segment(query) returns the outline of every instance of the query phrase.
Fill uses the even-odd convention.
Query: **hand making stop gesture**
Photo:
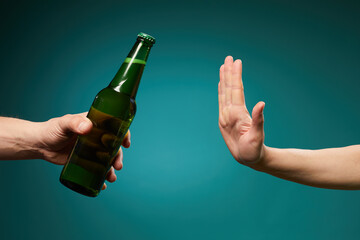
[[[245,104],[244,90],[242,80],[242,63],[240,59],[233,61],[232,57],[228,56],[220,69],[220,81],[218,86],[219,106],[219,127],[226,144],[234,158],[239,162],[243,164],[247,164],[256,163],[260,161],[263,155],[264,147],[264,133],[263,124],[264,122],[263,111],[265,104],[264,102],[257,103],[252,112],[252,119],[250,116]]]

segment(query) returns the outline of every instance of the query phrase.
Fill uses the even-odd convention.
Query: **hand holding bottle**
[[[54,118],[44,123],[45,125],[42,132],[40,133],[41,141],[40,147],[43,158],[44,159],[55,164],[64,165],[76,141],[77,135],[85,135],[89,133],[93,126],[91,121],[86,116],[87,113],[82,113],[80,114],[71,115],[69,114],[58,118]],[[116,181],[116,177],[115,170],[121,170],[123,165],[123,155],[121,147],[118,153],[115,157],[113,164],[107,176],[107,180],[110,182]],[[126,148],[130,148],[130,132],[128,132],[123,140],[122,145]],[[106,184],[104,184],[103,189],[106,189]]]
[[[85,135],[89,133],[93,126],[91,121],[86,116],[85,112],[80,114],[70,115],[70,114],[60,117],[51,119],[45,122],[33,122],[15,118],[0,117],[0,160],[36,159],[43,159],[55,164],[62,165],[66,163],[67,158],[75,143],[77,135]],[[107,176],[108,182],[113,182],[117,179],[114,169],[119,170],[123,167],[123,154],[121,148],[115,158],[113,164]],[[128,132],[123,140],[122,145],[126,148],[130,147],[130,132]],[[102,189],[106,189],[106,184],[104,184]]]
[[[115,76],[108,86],[102,89],[96,96],[91,106],[87,116],[94,125],[86,136],[79,136],[77,141],[64,167],[60,177],[60,182],[67,187],[77,192],[87,196],[95,197],[99,194],[108,173],[112,166],[114,157],[119,149],[136,113],[136,102],[135,100],[143,71],[151,49],[156,39],[146,33],[139,33],[135,43]]]

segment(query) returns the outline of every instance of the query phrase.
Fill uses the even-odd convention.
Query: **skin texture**
[[[60,117],[51,119],[45,122],[38,123],[14,118],[0,117],[0,160],[36,159],[43,159],[54,164],[61,165],[65,164],[68,156],[74,145],[78,135],[85,135],[91,131],[93,124],[86,116],[87,113],[80,113],[82,114],[67,115]],[[114,170],[121,170],[123,166],[123,153],[121,147],[108,174],[107,181],[112,182],[116,181],[117,177]],[[130,148],[130,132],[128,132],[123,141],[122,146],[126,148]],[[102,190],[106,189],[107,185],[105,183]]]
[[[218,86],[219,108],[219,127],[226,144],[234,158],[240,163],[256,170],[270,174],[280,178],[316,187],[347,190],[360,189],[360,145],[355,145],[346,147],[315,150],[289,149],[280,149],[268,147],[264,143],[264,102],[258,102],[253,109],[251,117],[246,107],[242,77],[242,64],[241,60],[233,60],[232,56],[227,56],[224,63],[220,68],[220,81]]]

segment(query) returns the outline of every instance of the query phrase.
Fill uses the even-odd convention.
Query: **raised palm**
[[[218,86],[219,106],[219,127],[226,144],[234,158],[239,162],[245,164],[257,163],[261,158],[263,154],[264,138],[264,133],[263,124],[264,120],[263,116],[264,102],[259,102],[253,109],[251,118],[245,104],[245,100],[242,79],[242,64],[241,60],[236,60],[234,63],[232,57],[228,56],[220,69],[220,81]]]

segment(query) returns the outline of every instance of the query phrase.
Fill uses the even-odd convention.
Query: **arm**
[[[265,147],[265,152],[263,160],[253,168],[284,179],[312,186],[324,188],[350,190],[360,189],[360,145],[355,145],[341,148],[334,148],[315,150],[287,149],[280,149]]]
[[[219,98],[219,127],[226,144],[233,156],[238,162],[254,169],[260,171],[288,180],[316,187],[336,189],[360,189],[360,145],[338,148],[315,150],[287,149],[280,149],[268,147],[264,145],[264,121],[263,110],[266,104],[260,101],[253,109],[251,118],[245,104],[245,100],[242,79],[242,64],[240,60],[233,62],[233,58],[229,56],[225,59],[225,63],[220,67]]]
[[[37,159],[42,157],[39,150],[39,146],[40,141],[38,133],[41,132],[41,124],[23,120],[19,119],[12,118],[0,117],[0,160],[4,160],[33,159]]]
[[[0,160],[38,159],[43,159],[55,164],[62,165],[66,163],[67,158],[75,143],[77,135],[84,135],[90,132],[92,128],[92,122],[86,117],[86,113],[70,115],[51,119],[45,122],[37,123],[14,118],[0,117]],[[113,183],[116,179],[116,175],[114,169],[119,170],[124,166],[122,162],[123,158],[122,149],[120,148],[119,152],[116,156],[113,165],[108,174],[107,180]],[[130,132],[128,132],[122,144],[126,148],[130,147]],[[103,187],[106,188],[106,183]]]

